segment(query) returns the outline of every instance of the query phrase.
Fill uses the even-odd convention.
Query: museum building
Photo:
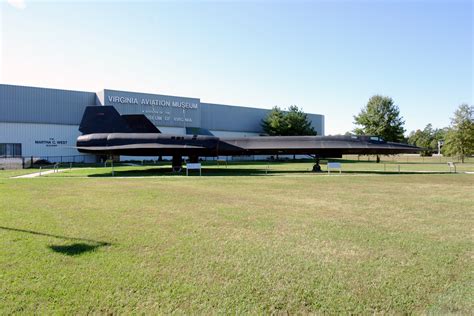
[[[197,98],[141,93],[106,89],[99,92],[87,92],[0,84],[0,157],[32,157],[44,159],[54,162],[96,162],[97,156],[79,153],[75,147],[77,137],[81,134],[78,129],[85,107],[91,105],[112,105],[122,114],[144,114],[162,133],[179,135],[190,134],[211,134],[219,137],[234,136],[241,137],[262,135],[261,120],[267,115],[269,110],[258,108],[206,103]],[[307,114],[318,135],[324,135],[324,116],[319,114]],[[121,160],[129,160],[133,157],[121,157]]]

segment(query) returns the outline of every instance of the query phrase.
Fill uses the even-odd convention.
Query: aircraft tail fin
[[[78,130],[84,134],[101,133],[160,133],[160,131],[150,122],[146,116],[141,114],[137,115],[120,115],[118,111],[112,106],[87,106],[84,113]]]
[[[130,132],[130,130],[125,120],[124,120],[113,106],[87,106],[84,113],[80,124],[79,129],[83,134],[102,133],[113,133]]]
[[[137,114],[139,115],[122,115],[122,117],[126,122],[129,127],[133,133],[161,133],[161,132],[146,116],[142,114]]]

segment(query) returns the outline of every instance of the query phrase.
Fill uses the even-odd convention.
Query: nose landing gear
[[[172,161],[172,171],[176,173],[178,173],[182,171],[182,169],[183,161],[182,156],[173,156]],[[199,157],[197,156],[189,156],[189,158],[188,162],[193,163],[198,163],[199,161]]]
[[[319,157],[316,157],[315,159],[315,163],[312,169],[313,172],[321,172],[322,170],[321,171],[320,161]]]
[[[181,172],[182,168],[182,162],[183,164],[182,156],[173,156],[172,161],[172,171],[177,173]]]

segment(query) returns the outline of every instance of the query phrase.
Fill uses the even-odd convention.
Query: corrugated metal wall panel
[[[29,87],[6,85],[0,85],[0,122],[15,122],[57,124],[79,124],[86,105],[95,105],[96,101],[96,94],[93,92],[86,92],[52,89]]]
[[[262,133],[261,124],[262,119],[264,119],[270,110],[264,109],[235,106],[206,103],[201,103],[201,127],[211,130],[243,132]],[[319,135],[324,135],[324,116],[317,114],[308,114],[308,117],[311,121],[313,126]]]
[[[205,103],[201,103],[201,127],[211,130],[230,131],[234,131],[253,132],[257,133],[261,132],[261,121],[267,114],[268,110],[262,109],[242,107]]]
[[[325,131],[324,126],[324,117],[323,115],[315,114],[308,114],[309,121],[310,119],[311,121],[313,126],[317,132],[317,135],[322,136],[324,136]]]

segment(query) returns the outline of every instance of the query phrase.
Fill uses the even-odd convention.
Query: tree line
[[[354,118],[355,129],[347,134],[381,136],[385,141],[406,143],[423,148],[422,155],[431,155],[441,147],[441,154],[449,156],[457,156],[464,162],[464,158],[474,154],[474,106],[462,103],[453,114],[450,126],[441,128],[435,128],[429,123],[422,129],[418,129],[409,133],[408,137],[405,137],[404,119],[400,114],[399,108],[389,96],[374,95]],[[280,136],[317,135],[307,115],[297,106],[293,105],[285,109],[275,106],[262,121],[262,128],[265,133],[272,136]]]
[[[456,110],[451,120],[451,124],[449,127],[439,128],[433,128],[431,124],[429,124],[422,130],[419,129],[410,133],[408,139],[408,143],[421,147],[427,148],[422,153],[422,155],[430,155],[438,150],[438,146],[441,146],[441,154],[449,156],[459,156],[463,163],[465,157],[474,155],[474,107],[467,104],[461,104]]]

